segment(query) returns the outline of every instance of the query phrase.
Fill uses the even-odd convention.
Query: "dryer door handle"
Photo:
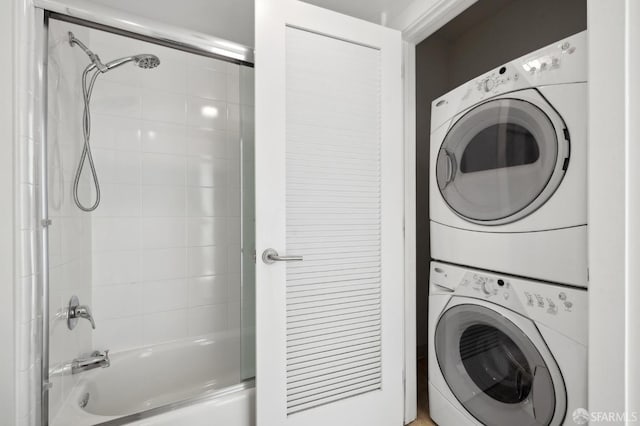
[[[456,172],[457,166],[456,160],[454,155],[449,151],[445,149],[444,151],[446,156],[447,162],[447,173],[445,182],[444,187],[453,181]]]

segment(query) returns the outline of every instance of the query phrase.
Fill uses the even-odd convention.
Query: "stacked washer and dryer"
[[[432,111],[430,197],[431,262],[429,304],[429,400],[431,417],[440,425],[549,425],[572,424],[571,412],[587,405],[587,202],[587,118],[586,103],[587,89],[586,32],[582,32],[515,60],[466,83],[433,102]]]

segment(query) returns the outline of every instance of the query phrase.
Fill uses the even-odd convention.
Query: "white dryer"
[[[586,32],[582,32],[511,62],[459,87],[433,102],[430,159],[430,208],[431,252],[434,259],[550,281],[581,286],[587,286],[587,204],[586,195],[587,133]]]
[[[572,413],[579,408],[587,408],[587,290],[548,284],[436,262],[431,263],[429,307],[429,342],[428,356],[429,400],[431,417],[439,426],[486,425],[573,425]]]

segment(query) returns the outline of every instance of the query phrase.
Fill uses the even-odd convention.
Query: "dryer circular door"
[[[439,151],[436,166],[436,176],[439,189],[445,201],[456,214],[468,221],[485,225],[498,225],[512,222],[527,216],[543,205],[558,187],[568,166],[569,156],[569,142],[566,137],[568,132],[562,119],[558,114],[535,89],[527,89],[490,100],[473,107],[456,120],[447,133]]]
[[[473,298],[473,303],[462,302],[447,309],[440,317],[435,332],[435,352],[440,369],[453,394],[470,414],[484,425],[557,425],[562,422],[566,409],[566,389],[560,370],[535,326],[530,320],[503,308],[479,305]]]

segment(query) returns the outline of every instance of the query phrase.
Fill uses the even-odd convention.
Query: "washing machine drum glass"
[[[512,222],[529,214],[542,205],[555,190],[562,179],[566,167],[563,154],[560,158],[558,133],[551,119],[542,109],[530,102],[518,99],[504,98],[486,102],[472,109],[457,120],[448,132],[443,142],[437,158],[436,171],[437,183],[444,199],[456,213],[469,221],[488,225]]]
[[[556,397],[553,382],[545,360],[528,337],[513,323],[493,310],[478,305],[464,304],[455,306],[444,313],[438,323],[435,336],[436,357],[444,378],[454,395],[470,414],[485,425],[550,425],[556,406]]]

